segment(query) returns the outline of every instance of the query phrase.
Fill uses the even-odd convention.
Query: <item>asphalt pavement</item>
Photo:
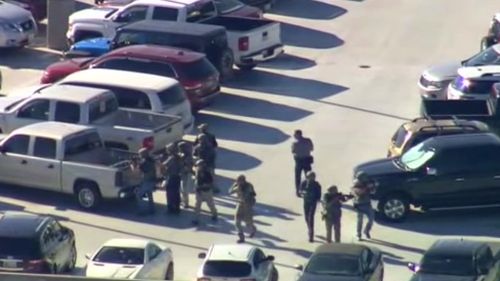
[[[217,223],[210,223],[208,214],[199,228],[191,226],[192,210],[185,211],[178,218],[164,214],[164,192],[156,192],[159,213],[153,217],[136,217],[133,204],[125,202],[109,202],[97,213],[81,212],[71,198],[13,187],[1,187],[0,192],[0,209],[54,214],[77,233],[78,268],[85,265],[85,254],[93,251],[107,239],[118,237],[139,237],[157,240],[173,249],[175,260],[175,275],[178,280],[193,280],[200,264],[197,254],[213,243],[233,243],[237,240],[232,220],[236,201],[225,192],[236,176],[244,172],[256,188],[258,204],[256,208],[258,234],[247,242],[264,248],[266,253],[275,255],[281,280],[294,280],[297,273],[292,266],[304,262],[313,250],[324,241],[325,232],[318,212],[316,219],[317,238],[314,244],[308,243],[301,200],[295,197],[293,183],[293,162],[290,150],[293,130],[300,129],[315,143],[315,170],[324,191],[330,184],[337,184],[344,193],[349,191],[353,167],[361,162],[385,156],[390,137],[401,123],[417,116],[419,100],[417,84],[421,71],[430,64],[464,59],[479,51],[479,39],[486,32],[491,17],[499,9],[497,1],[443,0],[438,1],[392,0],[339,0],[325,1],[303,0],[278,0],[276,8],[265,16],[282,22],[282,36],[286,46],[286,54],[272,62],[261,65],[251,72],[238,72],[234,81],[225,86],[222,94],[214,104],[197,116],[198,122],[207,122],[220,141],[217,180],[223,191],[216,200],[222,219]],[[408,280],[411,275],[405,264],[419,259],[424,250],[438,238],[457,237],[492,240],[499,234],[500,226],[496,208],[476,211],[413,213],[407,222],[400,224],[375,223],[372,240],[364,244],[379,247],[385,254],[385,280],[392,281]],[[44,68],[59,57],[42,48],[43,39],[36,49],[28,49],[0,54],[0,68],[4,77],[4,91],[37,83]],[[344,210],[342,236],[343,242],[353,242],[355,217],[348,204]]]

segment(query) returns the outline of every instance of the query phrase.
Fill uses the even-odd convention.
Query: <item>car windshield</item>
[[[217,72],[216,68],[205,58],[200,59],[192,62],[186,63],[179,63],[175,65],[176,70],[178,73],[179,77],[183,77],[183,79],[192,80],[202,80],[207,78],[216,74]]]
[[[306,267],[304,271],[307,273],[319,275],[327,275],[350,276],[356,276],[360,275],[360,265],[359,260],[356,256],[337,254],[317,254],[312,256]]]
[[[237,278],[249,276],[251,273],[251,268],[250,264],[246,262],[232,261],[207,261],[203,268],[203,274],[206,276],[211,276],[224,277]]]
[[[424,257],[420,266],[419,272],[432,274],[455,275],[464,276],[468,276],[475,275],[474,264],[472,259],[467,257],[456,257],[436,256]]]
[[[237,0],[217,0],[213,1],[215,2],[217,8],[220,13],[227,13],[229,12],[243,7],[244,5],[243,3]]]
[[[144,249],[140,248],[113,247],[103,247],[95,256],[93,260],[94,262],[124,264],[135,265],[144,264]]]
[[[473,66],[492,65],[496,65],[500,64],[500,55],[495,48],[495,47],[492,46],[477,54],[472,57],[464,62],[463,66]]]
[[[393,144],[397,147],[401,147],[406,141],[409,137],[410,135],[405,128],[403,124],[396,132],[393,136],[392,139]]]
[[[411,170],[416,170],[422,166],[433,157],[435,153],[434,149],[425,146],[425,142],[423,142],[413,147],[403,154],[399,160],[403,164],[406,169]]]
[[[175,85],[170,87],[166,89],[159,92],[158,91],[158,96],[163,106],[166,107],[179,104],[185,101],[186,99],[184,88],[178,84]]]
[[[500,80],[480,80],[482,81],[466,79],[460,76],[455,79],[455,80],[452,84],[453,88],[462,92],[466,94],[491,94],[493,89],[493,85],[500,82]]]
[[[40,257],[40,249],[36,239],[23,238],[9,237],[0,237],[0,256],[9,256],[29,258],[36,259]]]

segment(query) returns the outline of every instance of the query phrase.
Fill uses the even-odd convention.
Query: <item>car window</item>
[[[469,59],[464,63],[464,66],[472,66],[491,65],[496,65],[500,63],[500,55],[496,50],[496,48],[492,46],[479,53],[475,55]]]
[[[486,247],[482,247],[478,252],[477,257],[477,262],[478,268],[479,270],[484,269],[490,268],[493,262],[493,255],[492,251],[490,247],[484,246]]]
[[[176,78],[176,74],[171,65],[166,63],[150,61],[142,61],[130,59],[117,58],[113,58],[101,62],[93,66],[93,68],[100,68],[109,69],[124,70],[157,75],[164,76],[172,78]]]
[[[173,86],[159,92],[158,91],[158,96],[163,106],[167,106],[176,105],[185,101],[186,99],[185,91],[183,87],[179,84],[177,84]]]
[[[178,9],[165,7],[154,7],[152,19],[156,20],[177,21],[178,15]]]
[[[53,159],[55,159],[56,155],[56,140],[48,138],[38,137],[36,137],[34,145],[34,150],[33,155],[37,157]]]
[[[229,277],[234,278],[245,277],[251,274],[252,270],[251,266],[248,262],[234,261],[221,261],[215,260],[213,261],[208,261],[204,264],[203,269],[203,274],[207,276]]]
[[[89,133],[74,136],[70,138],[65,141],[65,151],[64,160],[71,160],[72,156],[88,152],[103,147],[103,145],[98,133],[96,132]]]
[[[136,109],[146,109],[151,110],[151,105],[149,97],[144,93],[140,91],[131,89],[114,87],[113,86],[112,91],[114,92],[117,99],[120,107]]]
[[[105,246],[105,247],[101,248],[94,258],[93,261],[97,262],[106,263],[124,264],[133,265],[144,264],[144,249],[140,248],[113,247],[109,247]]]
[[[430,256],[425,254],[421,262],[419,272],[422,273],[434,274],[451,275],[466,276],[475,275],[476,273],[472,257],[463,256],[456,256],[434,255]]]
[[[43,99],[36,99],[24,105],[18,112],[17,117],[19,118],[23,118],[41,120],[48,120],[49,118],[49,112],[50,104],[49,100]]]
[[[189,22],[199,22],[199,21],[213,17],[217,15],[217,12],[214,3],[211,1],[203,1],[205,2],[200,2],[188,8],[187,13],[187,17],[186,21]]]
[[[425,145],[426,142],[423,142],[413,147],[403,154],[400,159],[401,163],[409,170],[417,170],[434,158],[435,152],[434,148]]]
[[[122,31],[117,34],[117,36],[115,40],[117,47],[121,47],[130,45],[141,44],[146,44],[151,43],[147,41],[148,35],[144,32],[126,31]]]
[[[146,19],[147,9],[148,11],[148,6],[135,6],[125,10],[117,16],[116,21],[119,22],[125,22],[129,23]]]
[[[258,268],[262,261],[263,260],[267,257],[265,255],[260,249],[256,249],[255,252],[253,259],[253,264],[255,268]]]
[[[316,254],[311,257],[304,271],[310,274],[324,275],[339,276],[359,276],[361,270],[358,257],[349,255],[341,254],[330,254],[326,253],[324,254]]]
[[[215,75],[218,73],[216,68],[204,57],[200,59],[192,62],[179,64],[181,63],[175,64],[176,70],[179,76],[189,80],[202,80]]]
[[[55,116],[55,121],[70,123],[78,123],[80,120],[80,107],[77,103],[65,102],[58,101],[57,103],[56,101]]]
[[[109,115],[115,112],[118,108],[118,103],[115,97],[113,96],[108,96],[110,97],[100,99],[89,104],[89,123],[91,123],[99,119]]]
[[[7,153],[22,154],[26,155],[27,153],[28,155],[28,150],[30,138],[28,135],[15,135],[11,137],[4,143],[3,148]]]
[[[420,143],[428,139],[437,135],[437,131],[436,133],[415,133],[415,135],[406,145],[406,149],[407,149]]]
[[[40,246],[38,237],[9,237],[11,236],[1,237],[0,235],[0,256],[20,256],[24,257],[28,259],[40,259],[41,255]]]
[[[160,254],[161,250],[159,247],[153,244],[150,244],[149,246],[148,259],[151,260],[155,258]]]
[[[397,147],[402,147],[402,146],[406,141],[411,134],[408,132],[404,126],[403,124],[402,126],[400,126],[393,136],[392,139],[393,144]]]

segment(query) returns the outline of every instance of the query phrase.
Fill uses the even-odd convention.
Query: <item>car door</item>
[[[146,257],[147,259],[144,268],[145,274],[147,271],[147,275],[145,277],[152,279],[164,279],[166,275],[166,269],[168,265],[163,255],[161,255],[162,250],[157,246],[151,243],[146,247]]]
[[[30,142],[30,136],[18,134],[20,135],[13,135],[4,141],[2,147],[2,152],[0,155],[0,181],[21,185],[25,185],[30,181],[31,173],[28,173],[26,165],[29,157],[28,154]]]
[[[18,128],[31,124],[50,120],[50,101],[47,99],[34,99],[27,102],[20,107],[17,111],[14,117],[9,120],[10,124],[9,129],[11,131]]]
[[[63,271],[68,263],[71,253],[71,246],[72,238],[68,234],[64,232],[60,224],[54,219],[50,219],[50,223],[49,226],[51,230],[52,236],[52,251],[54,254],[56,264],[59,271]]]
[[[272,261],[262,261],[266,259],[266,256],[261,249],[256,249],[253,258],[252,263],[254,270],[254,276],[257,281],[266,281],[271,280],[272,265]]]
[[[42,137],[33,138],[34,143],[32,152],[30,154],[31,156],[26,158],[25,168],[29,170],[30,177],[26,179],[28,185],[31,186],[41,188],[48,190],[57,191],[61,191],[61,163],[56,157],[57,141],[54,139]]]
[[[375,254],[371,249],[367,248],[362,251],[361,260],[362,265],[362,269],[364,273],[364,280],[373,281],[382,281],[381,275],[383,274],[383,267],[380,255]]]
[[[44,254],[45,260],[49,263],[50,271],[53,272],[57,271],[59,266],[58,264],[58,260],[55,242],[55,238],[53,232],[53,228],[50,223],[45,225],[41,233],[40,240],[41,250]]]

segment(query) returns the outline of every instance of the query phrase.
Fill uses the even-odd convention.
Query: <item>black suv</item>
[[[440,136],[431,138],[415,146],[399,157],[387,158],[364,163],[357,166],[354,170],[355,175],[362,171],[378,182],[378,187],[374,190],[372,202],[376,210],[386,219],[393,221],[402,221],[407,217],[411,205],[420,207],[424,210],[436,208],[451,208],[483,205],[500,204],[500,139],[492,133],[471,134]]]
[[[42,273],[55,273],[71,271],[75,267],[77,256],[74,233],[71,229],[63,226],[53,217],[20,212],[7,211],[0,214],[0,271],[15,272]]]

